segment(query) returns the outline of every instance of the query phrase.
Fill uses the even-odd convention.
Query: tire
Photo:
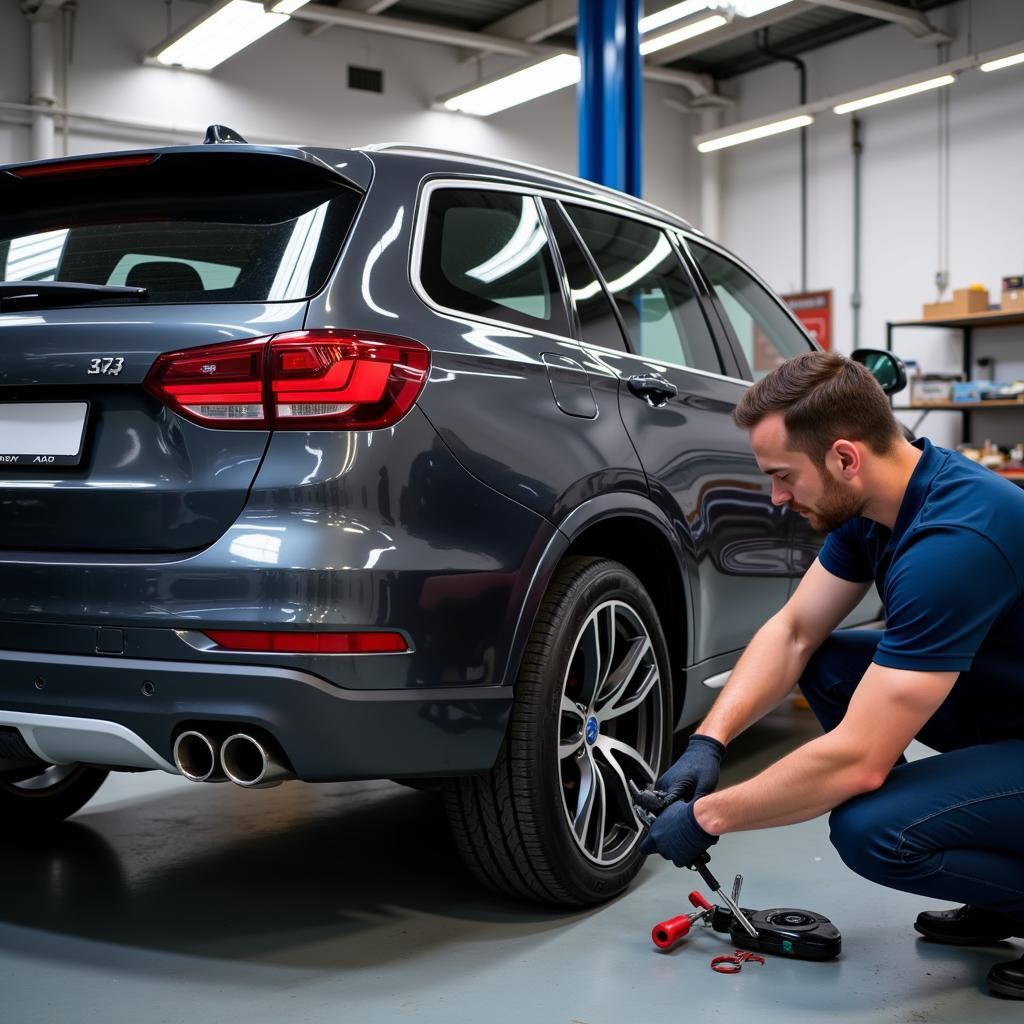
[[[506,895],[569,907],[595,906],[624,891],[645,860],[637,848],[642,833],[627,792],[627,779],[643,787],[655,779],[670,751],[672,693],[667,648],[654,604],[638,579],[621,564],[605,559],[570,557],[559,567],[540,607],[519,671],[509,725],[494,768],[482,776],[445,780],[445,805],[456,846],[476,877]]]
[[[94,795],[109,773],[105,770],[76,764],[64,766],[47,765],[39,774],[17,782],[0,781],[0,819],[4,824],[5,835],[12,836],[16,828],[39,828],[57,824],[78,811]]]

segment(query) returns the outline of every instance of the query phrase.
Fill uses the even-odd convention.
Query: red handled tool
[[[695,923],[706,917],[714,908],[699,892],[694,891],[689,894],[689,902],[699,910],[692,913],[678,916],[655,925],[651,932],[653,942],[659,949],[666,951],[670,949],[688,934]]]

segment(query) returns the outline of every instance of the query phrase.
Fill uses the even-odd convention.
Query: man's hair
[[[901,434],[887,397],[871,373],[862,365],[836,353],[814,351],[789,359],[751,387],[743,396],[732,415],[740,427],[749,430],[771,413],[782,413],[790,449],[806,453],[820,468],[824,466],[827,452],[838,438],[865,442],[877,455],[887,455]]]

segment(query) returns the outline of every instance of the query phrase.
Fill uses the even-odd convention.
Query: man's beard
[[[791,504],[792,509],[805,514],[810,524],[816,531],[825,533],[833,531],[851,519],[861,514],[864,506],[863,500],[833,479],[827,472],[819,471],[824,487],[824,493],[817,508],[812,509]]]

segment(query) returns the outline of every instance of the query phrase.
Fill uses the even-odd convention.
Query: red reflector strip
[[[129,156],[66,161],[26,166],[9,172],[20,179],[70,174],[88,173],[98,171],[123,169],[150,165],[157,159],[154,153]]]
[[[324,654],[347,653],[395,653],[408,651],[408,646],[401,634],[390,632],[352,632],[318,633],[254,631],[232,631],[210,630],[203,633],[221,647],[232,650],[290,653],[313,653]]]

